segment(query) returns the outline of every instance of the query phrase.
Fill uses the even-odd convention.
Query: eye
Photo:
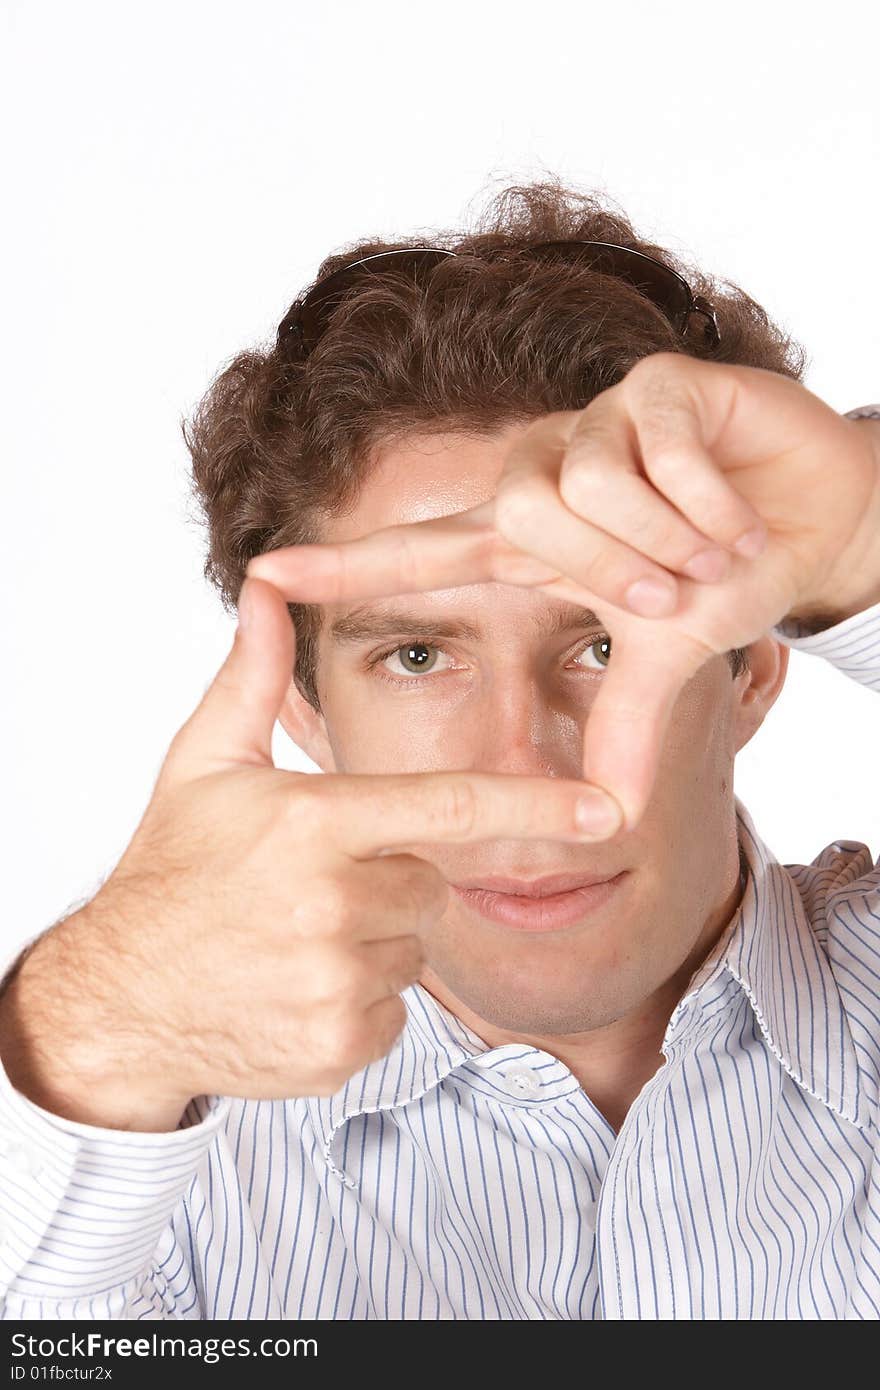
[[[602,648],[602,657],[593,658],[599,663],[595,666],[587,666],[586,669],[594,671],[607,669],[611,651],[611,639],[607,634],[603,633],[589,641],[590,642],[576,655],[580,656],[588,653],[592,654],[596,648]]]
[[[418,677],[436,669],[437,655],[441,649],[423,642],[409,642],[379,656],[376,660],[384,665],[391,661],[400,661],[399,667],[385,666],[392,674],[399,675],[402,671],[405,677]]]

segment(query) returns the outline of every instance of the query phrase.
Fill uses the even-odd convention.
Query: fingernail
[[[725,551],[717,548],[709,548],[695,554],[682,568],[684,573],[693,579],[710,582],[721,578],[726,571],[729,563],[729,557]]]
[[[620,826],[621,816],[616,803],[602,792],[594,791],[583,795],[578,799],[575,809],[575,818],[578,829],[592,836],[609,836]]]
[[[675,608],[676,592],[667,582],[653,578],[642,578],[629,586],[624,594],[628,608],[644,616],[659,616],[665,613],[669,613]]]
[[[763,550],[767,534],[763,528],[754,528],[744,533],[738,538],[733,547],[739,554],[747,558],[754,558]]]

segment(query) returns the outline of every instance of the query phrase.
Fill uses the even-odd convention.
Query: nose
[[[538,681],[521,672],[496,674],[483,693],[476,730],[477,738],[472,766],[477,771],[522,775],[579,778],[582,774],[583,727],[576,708],[566,704]]]

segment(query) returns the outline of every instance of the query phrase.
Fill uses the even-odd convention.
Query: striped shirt
[[[671,1015],[662,1045],[665,1063],[643,1087],[616,1133],[561,1060],[518,1042],[490,1048],[419,984],[404,991],[408,1023],[388,1056],[366,1067],[331,1097],[257,1102],[213,1095],[194,1098],[174,1133],[110,1131],[54,1116],[15,1090],[0,1067],[0,1305],[4,1319],[762,1319],[877,1318],[880,1314],[880,1145],[877,1122],[880,1075],[880,865],[861,842],[835,840],[807,866],[779,864],[739,799],[735,798],[738,835],[747,875],[743,900]],[[783,624],[772,631],[781,642],[827,659],[851,678],[880,692],[880,608],[879,604],[820,633],[799,637]]]

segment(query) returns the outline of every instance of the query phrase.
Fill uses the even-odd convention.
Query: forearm
[[[873,465],[876,480],[859,536],[828,580],[822,592],[805,600],[786,616],[785,621],[799,624],[804,636],[821,632],[880,603],[880,420],[863,418],[849,422],[865,439]]]

